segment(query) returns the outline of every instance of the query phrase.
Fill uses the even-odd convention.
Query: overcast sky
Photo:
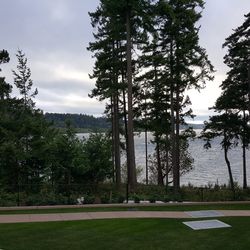
[[[102,115],[105,105],[87,97],[96,82],[89,79],[88,74],[92,72],[94,60],[86,48],[89,42],[93,41],[92,30],[88,13],[94,11],[100,0],[44,0],[40,1],[28,0],[0,0],[0,49],[7,49],[11,58],[10,63],[3,66],[1,74],[7,77],[8,82],[13,82],[11,71],[17,64],[15,54],[18,48],[24,51],[28,59],[28,64],[31,69],[34,86],[38,88],[39,93],[36,99],[37,106],[46,112],[75,113],[83,113],[97,115]],[[223,57],[226,51],[222,49],[223,42],[232,32],[232,30],[242,24],[244,20],[244,15],[250,11],[250,0],[207,0],[201,21],[200,44],[205,47],[210,59],[216,70],[214,81],[207,83],[207,88],[201,92],[193,91],[188,92],[193,103],[192,107],[195,114],[199,115],[197,120],[203,119],[212,112],[207,109],[212,106],[220,93],[219,85],[224,78],[227,69],[223,62]]]

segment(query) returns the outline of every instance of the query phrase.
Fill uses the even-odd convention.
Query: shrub
[[[123,195],[119,195],[117,200],[119,204],[120,203],[123,203],[125,201],[125,197]]]
[[[140,203],[140,197],[136,194],[134,194],[132,198],[133,199],[135,203]]]
[[[149,199],[150,203],[155,203],[156,201],[156,200],[155,196],[151,196]]]
[[[101,203],[106,204],[110,203],[110,197],[106,194],[105,194],[101,196]]]
[[[16,206],[17,204],[17,194],[13,194],[3,191],[5,190],[0,190],[0,206]]]
[[[91,195],[88,195],[84,196],[84,203],[87,204],[93,204],[95,200],[95,197]]]

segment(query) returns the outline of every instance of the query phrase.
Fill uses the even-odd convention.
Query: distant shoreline
[[[70,123],[72,127],[75,131],[77,133],[83,133],[106,132],[110,130],[111,130],[111,124],[109,120],[107,118],[103,117],[95,117],[90,115],[82,114],[69,114],[49,113],[45,113],[45,118],[48,122],[52,123],[52,126],[57,129],[61,132],[64,133],[66,130],[66,121],[70,121]],[[184,129],[190,127],[194,129],[202,129],[204,128],[204,124],[187,123],[187,125],[182,125],[179,129]],[[134,132],[143,132],[143,130],[138,128],[134,130],[136,131]]]

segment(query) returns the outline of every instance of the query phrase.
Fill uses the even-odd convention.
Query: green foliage
[[[72,127],[77,128],[83,128],[91,130],[107,129],[110,128],[110,125],[106,118],[102,117],[97,117],[97,118],[93,116],[82,114],[69,114],[49,113],[45,113],[44,115],[46,120],[49,122],[52,122],[54,127],[59,128],[64,128],[66,127],[65,122],[66,120],[70,120],[71,124]]]
[[[92,195],[87,195],[85,196],[84,197],[84,204],[93,204],[95,200],[95,197]]]
[[[37,93],[37,89],[33,90],[33,83],[31,79],[31,71],[27,64],[27,59],[20,49],[17,54],[18,62],[17,71],[13,71],[15,85],[20,90],[21,98],[11,98],[8,92],[2,92],[0,103],[0,113],[1,117],[0,124],[0,183],[4,190],[3,201],[7,204],[13,202],[21,204],[34,205],[75,203],[77,198],[74,185],[84,183],[85,187],[83,191],[87,192],[97,190],[98,185],[110,178],[112,172],[111,155],[111,148],[109,139],[105,136],[101,134],[90,135],[89,140],[80,141],[77,137],[70,123],[66,121],[66,132],[63,134],[52,128],[45,118],[41,110],[37,109],[33,100]],[[0,54],[1,63],[8,62],[9,59],[7,51],[1,51]],[[10,193],[14,193],[15,199],[9,198]],[[47,185],[52,187],[48,189],[43,189]]]
[[[90,134],[88,139],[83,141],[83,148],[84,168],[84,172],[87,179],[91,184],[98,185],[98,183],[102,182],[111,178],[112,176],[112,170],[111,151],[112,153],[111,143],[110,139],[105,135],[101,134]]]
[[[4,119],[1,120],[0,133],[2,132],[0,151],[2,175],[1,175],[3,183],[8,186],[8,190],[16,191],[20,185],[25,184],[25,189],[27,192],[36,191],[30,187],[34,184],[39,185],[42,181],[45,168],[45,153],[50,139],[54,132],[49,128],[49,124],[45,121],[41,111],[35,108],[35,104],[32,99],[37,94],[37,90],[33,91],[32,88],[32,81],[30,78],[31,74],[30,70],[27,66],[27,60],[21,50],[17,54],[19,64],[17,65],[18,72],[13,71],[14,75],[14,83],[19,90],[22,98],[9,98],[7,104],[5,111]]]
[[[243,187],[247,188],[246,167],[246,159],[245,155],[246,149],[250,141],[250,129],[248,125],[250,111],[249,106],[250,95],[249,88],[248,70],[249,66],[249,55],[250,47],[248,30],[250,25],[250,14],[247,13],[245,22],[235,30],[233,34],[228,37],[222,47],[228,47],[228,51],[224,58],[224,62],[229,68],[226,79],[221,84],[222,93],[216,101],[215,105],[213,109],[220,114],[212,116],[205,126],[202,136],[206,142],[205,147],[207,148],[211,147],[211,140],[215,137],[219,136],[222,138],[221,143],[224,152],[225,160],[227,164],[230,179],[231,187],[234,190],[234,184],[230,162],[228,156],[228,151],[233,147],[235,147],[241,144],[243,149]],[[248,111],[248,115],[247,117],[246,111]]]
[[[19,91],[21,96],[22,96],[22,101],[25,109],[29,107],[31,108],[34,106],[34,102],[32,100],[38,93],[37,88],[33,91],[32,89],[33,83],[31,79],[31,71],[29,67],[27,65],[27,58],[26,58],[24,53],[20,50],[18,50],[16,56],[18,60],[17,71],[13,71],[14,79],[14,83]]]
[[[17,195],[15,193],[11,193],[7,192],[3,189],[0,189],[0,206],[4,207],[4,206],[8,207],[9,206],[16,206],[17,202]]]
[[[141,197],[138,195],[135,194],[131,196],[132,200],[136,203],[140,203]]]
[[[168,185],[172,183],[173,181],[173,170],[172,157],[172,153],[169,146],[171,144],[171,140],[169,138],[165,138],[161,137],[161,139],[157,142],[156,147],[158,144],[159,150],[159,158],[157,158],[157,149],[156,151],[153,155],[149,155],[149,166],[150,176],[149,181],[153,184],[157,184],[158,182],[158,176],[159,160],[160,162],[160,166],[162,169],[163,178],[166,179],[166,175],[168,180]],[[189,145],[188,141],[186,137],[182,136],[180,140],[180,174],[181,176],[193,170],[193,166],[194,160],[193,158],[188,150]]]

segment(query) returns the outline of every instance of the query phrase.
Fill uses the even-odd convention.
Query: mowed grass
[[[216,204],[192,205],[193,204],[186,205],[182,204],[176,205],[173,204],[169,205],[163,205],[159,206],[155,205],[149,206],[135,206],[131,205],[130,207],[119,206],[111,207],[90,207],[68,208],[58,208],[42,209],[36,208],[38,209],[15,210],[0,210],[0,214],[33,214],[56,213],[67,213],[88,212],[92,212],[115,211],[128,211],[132,210],[139,211],[185,211],[208,210],[250,210],[250,204],[242,204],[230,203],[228,204]]]
[[[220,220],[231,225],[232,228],[214,229],[194,231],[183,224],[184,219],[122,219],[60,222],[26,223],[8,224],[0,224],[0,249],[23,250],[86,250],[99,249],[140,250],[157,250],[161,249],[176,250],[180,249],[187,250],[215,250],[219,249],[232,250],[249,249],[250,243],[250,217],[237,217],[231,218],[220,218]]]

